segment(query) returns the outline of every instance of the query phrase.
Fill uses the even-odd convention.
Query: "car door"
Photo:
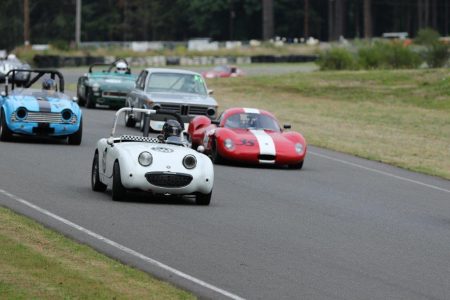
[[[146,100],[145,93],[145,85],[147,77],[149,72],[147,70],[143,70],[137,78],[135,88],[130,92],[127,100],[127,104],[128,106],[132,106],[136,108],[142,108],[145,106],[143,105],[145,98]],[[138,121],[142,120],[141,119],[141,114],[138,114],[136,120]]]

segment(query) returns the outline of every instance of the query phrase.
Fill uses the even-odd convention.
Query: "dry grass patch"
[[[32,298],[47,299],[188,299],[195,299],[193,295],[178,289],[167,283],[159,281],[145,273],[124,265],[101,254],[84,245],[77,244],[61,235],[47,229],[30,220],[15,214],[6,209],[0,207],[0,295],[6,299],[28,299]]]

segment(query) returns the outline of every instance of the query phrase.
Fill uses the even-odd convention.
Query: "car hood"
[[[100,89],[105,90],[124,90],[128,91],[135,87],[135,81],[133,80],[127,79],[120,77],[116,77],[110,76],[112,77],[89,78],[88,81],[88,85],[91,86],[96,83],[100,86]]]
[[[294,142],[282,133],[274,131],[268,130],[256,130],[238,129],[222,128],[220,131],[220,135],[224,138],[232,138],[235,143],[243,142],[241,140],[245,140],[250,143],[248,145],[252,142],[256,144],[258,141],[265,140],[262,138],[259,137],[270,137],[270,139],[275,145],[284,146],[290,146],[296,144]]]
[[[203,95],[188,93],[178,93],[174,92],[170,93],[164,92],[152,92],[147,94],[148,98],[150,98],[153,102],[164,103],[175,103],[186,104],[184,103],[193,104],[206,105],[213,106],[217,106],[217,103],[215,99],[207,95]]]
[[[78,105],[74,102],[68,98],[61,98],[49,96],[15,95],[10,95],[5,102],[9,107],[13,111],[20,107],[25,107],[28,111],[39,112],[60,112],[65,109],[69,109],[76,113],[80,110]]]

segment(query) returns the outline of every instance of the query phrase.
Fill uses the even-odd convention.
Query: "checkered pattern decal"
[[[157,143],[161,143],[159,139],[150,137],[137,136],[127,135],[122,135],[120,139],[121,142],[125,142],[129,141],[140,142]]]

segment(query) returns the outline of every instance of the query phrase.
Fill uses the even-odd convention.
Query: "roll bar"
[[[5,76],[5,92],[7,96],[8,94],[9,77],[11,80],[11,90],[14,90],[15,86],[15,81],[16,73],[20,73],[25,72],[30,73],[30,77],[30,80],[26,83],[24,87],[27,88],[31,87],[35,83],[42,77],[46,74],[50,74],[50,78],[54,80],[57,76],[59,81],[58,90],[59,92],[64,93],[64,77],[59,71],[47,69],[13,69],[8,72]],[[35,73],[34,77],[31,76]]]

